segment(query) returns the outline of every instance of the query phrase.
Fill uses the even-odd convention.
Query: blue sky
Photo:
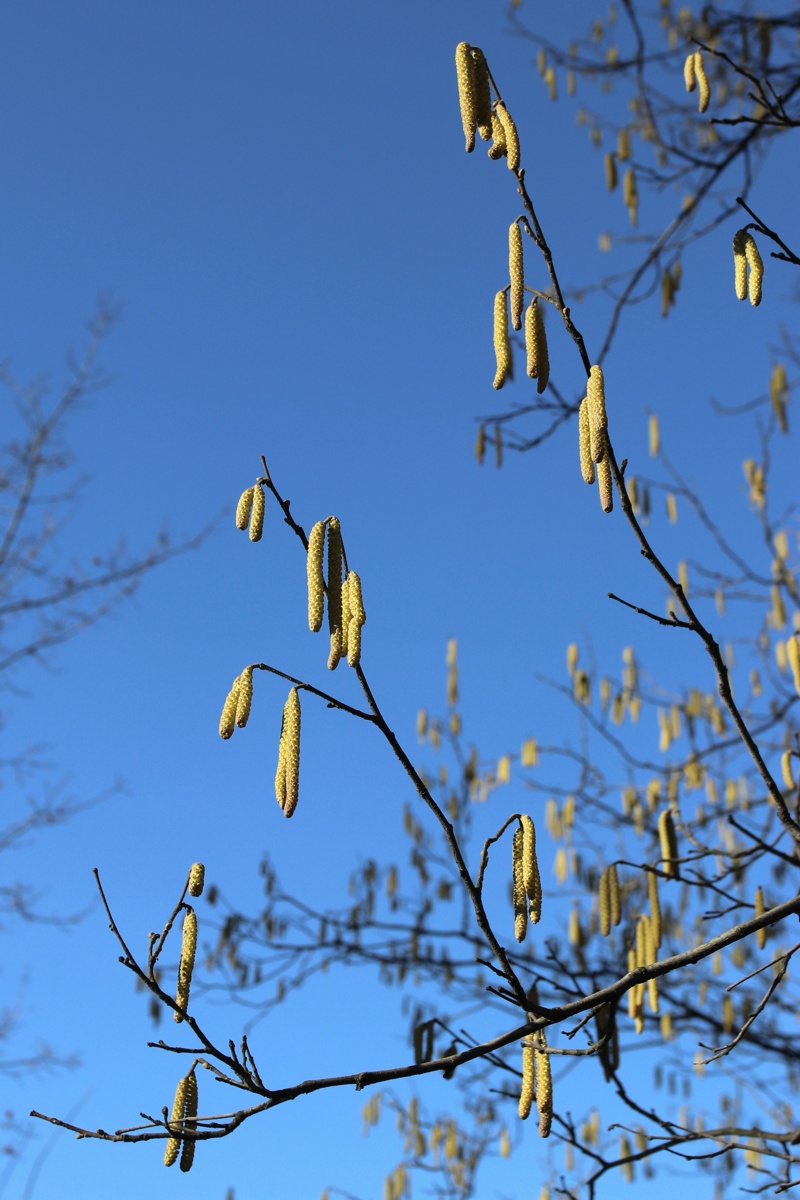
[[[401,4],[120,3],[34,1],[1,9],[0,138],[3,154],[0,354],[22,380],[50,368],[57,388],[67,346],[80,346],[98,294],[111,290],[125,310],[102,355],[114,381],[77,418],[71,435],[79,465],[91,474],[84,504],[68,529],[70,557],[125,539],[141,552],[165,521],[179,540],[225,510],[225,519],[200,550],[159,570],[123,612],[58,653],[50,669],[20,678],[27,694],[10,698],[4,738],[14,748],[46,737],[75,797],[94,795],[123,778],[125,793],[6,859],[4,868],[41,886],[43,908],[70,912],[95,903],[90,869],[100,867],[117,918],[139,948],[170,909],[189,864],[198,858],[235,904],[256,903],[260,854],[269,848],[289,884],[342,890],[353,864],[397,839],[406,784],[373,736],[305,702],[303,793],[293,822],[279,821],[271,789],[284,688],[259,677],[250,727],[225,745],[215,728],[229,682],[247,662],[264,660],[357,703],[356,682],[343,668],[328,679],[323,646],[307,632],[303,554],[272,508],[258,547],[233,530],[233,507],[263,455],[304,526],[336,512],[366,594],[365,667],[393,730],[412,748],[417,707],[443,709],[446,639],[459,638],[464,725],[490,759],[532,735],[554,742],[571,720],[537,677],[563,678],[566,643],[587,637],[609,671],[630,641],[678,687],[705,663],[604,598],[611,588],[661,612],[664,600],[622,527],[579,482],[575,431],[570,426],[533,456],[508,455],[502,472],[474,462],[475,416],[495,411],[490,313],[494,292],[505,282],[507,230],[519,207],[505,166],[463,153],[452,60],[458,40],[483,46],[518,123],[536,207],[568,284],[605,270],[597,234],[626,225],[620,198],[604,192],[601,157],[575,123],[575,101],[551,104],[531,62],[531,46],[510,34],[502,4],[469,0]],[[662,323],[654,301],[631,312],[606,366],[609,407],[626,455],[646,471],[647,410],[659,411],[665,443],[686,474],[708,488],[734,533],[747,510],[740,473],[749,430],[709,424],[709,394],[735,404],[766,388],[781,306],[791,297],[789,270],[768,262],[762,309],[734,304],[728,228],[687,257],[678,309]],[[10,928],[4,944],[4,988],[28,974],[21,1045],[40,1037],[83,1060],[74,1072],[4,1082],[4,1106],[22,1114],[32,1107],[112,1128],[171,1101],[176,1063],[143,1048],[152,1031],[97,908],[76,930]],[[36,1197],[224,1196],[312,1196],[330,1183],[375,1196],[396,1151],[392,1135],[360,1141],[360,1096],[332,1094],[292,1105],[199,1152],[190,1177],[164,1172],[160,1149],[89,1145],[55,1133],[38,1177]],[[379,996],[336,985],[333,1005],[309,994],[259,1027],[263,1056],[282,1081],[405,1060],[401,1024],[384,1026]],[[526,1194],[549,1160],[532,1134],[487,1194]],[[596,9],[584,0],[559,14],[532,3],[523,13],[556,40],[584,33]],[[762,179],[777,226],[798,189],[797,161],[775,158]],[[566,395],[583,386],[573,347],[552,337],[550,362]],[[608,302],[596,296],[574,310],[592,354],[606,328]],[[659,545],[670,566],[705,549],[661,520]],[[30,1164],[50,1136],[40,1129],[0,1196],[23,1196]],[[237,1033],[240,1014],[208,1010],[224,1038]],[[510,792],[497,795],[490,820],[519,802]],[[518,381],[507,395],[524,403],[527,387]]]

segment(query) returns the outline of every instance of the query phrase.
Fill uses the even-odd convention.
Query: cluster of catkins
[[[493,142],[488,151],[489,158],[496,159],[506,156],[509,169],[516,171],[520,164],[520,146],[516,127],[502,100],[498,99],[492,104],[490,74],[483,51],[462,41],[457,47],[455,57],[460,105],[467,152],[473,152],[475,145],[476,129],[482,140]]]
[[[195,1072],[193,1066],[189,1073],[178,1081],[169,1124],[178,1128],[176,1133],[171,1132],[166,1144],[164,1159],[165,1166],[172,1166],[177,1160],[180,1151],[180,1169],[185,1172],[190,1171],[194,1158],[195,1138],[184,1136],[194,1130],[198,1107],[198,1092]],[[174,1020],[181,1023],[188,1008],[189,994],[197,947],[197,916],[191,905],[184,905],[185,910],[175,1003],[181,1011],[173,1012]],[[205,869],[202,863],[193,863],[190,870],[186,889],[189,895],[195,898],[201,895],[204,887]]]
[[[524,281],[522,231],[519,218],[511,224],[509,231],[509,268],[510,284],[496,294],[494,304],[494,344],[496,363],[496,370],[493,387],[500,390],[511,373],[511,350],[509,336],[508,295],[510,302],[512,329],[519,331],[522,327],[525,288]],[[539,297],[534,295],[525,313],[525,337],[528,377],[537,380],[537,391],[541,394],[545,389],[549,380],[549,357],[542,311],[539,305]]]
[[[735,277],[735,291],[737,299],[742,300],[748,295],[752,306],[759,306],[762,298],[763,262],[752,234],[745,227],[737,231],[733,239],[733,246]]]
[[[603,512],[610,513],[613,507],[613,489],[609,456],[606,452],[608,423],[605,399],[603,370],[599,365],[592,365],[587,383],[587,394],[581,402],[579,410],[579,452],[582,477],[587,484],[594,484],[596,474]]]

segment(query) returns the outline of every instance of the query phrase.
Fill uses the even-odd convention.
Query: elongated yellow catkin
[[[324,613],[324,583],[323,562],[327,521],[319,521],[313,526],[308,539],[307,564],[308,596],[308,615],[309,627],[312,632],[317,632],[321,629]]]
[[[795,786],[795,782],[792,770],[791,757],[792,759],[792,751],[788,749],[782,753],[781,760],[781,765],[782,777],[784,785],[788,790],[794,790]]]
[[[352,667],[357,666],[360,661],[361,647],[361,630],[366,621],[366,614],[363,603],[361,579],[356,572],[350,571],[347,578],[349,606],[349,621],[347,637],[347,656],[348,664]]]
[[[690,52],[685,59],[684,68],[684,77],[686,90],[689,94],[694,91],[696,87],[696,61],[694,52]]]
[[[284,710],[284,720],[282,738],[285,748],[285,794],[284,815],[288,818],[292,816],[298,801],[299,791],[300,741],[301,714],[298,687],[293,687],[289,693]]]
[[[219,724],[219,734],[224,739],[230,738],[234,730],[238,704],[241,677],[237,676],[232,685],[224,704]]]
[[[239,500],[237,505],[235,522],[237,529],[242,530],[246,529],[249,523],[251,510],[253,502],[254,487],[250,487],[243,492]]]
[[[330,638],[330,652],[327,667],[332,670],[336,668],[342,656],[342,577],[343,553],[340,524],[339,519],[333,516],[328,519],[327,591],[328,605],[328,618]]]
[[[530,1114],[534,1095],[535,1063],[535,1054],[534,1049],[527,1038],[522,1041],[522,1082],[518,1108],[518,1113],[521,1120],[526,1120]]]
[[[616,159],[613,153],[610,152],[605,154],[604,161],[607,191],[613,191],[616,189],[618,180],[617,175]]]
[[[619,925],[621,920],[621,899],[619,882],[616,864],[612,863],[608,869],[608,879],[610,911],[611,924],[615,927]]]
[[[477,47],[472,47],[471,51],[474,63],[475,93],[475,112],[478,132],[482,140],[489,141],[492,136],[492,112],[490,80],[487,62],[482,50]]]
[[[702,54],[699,50],[694,53],[694,67],[698,90],[698,109],[700,113],[704,113],[708,109],[711,94],[709,82],[704,67]]]
[[[245,728],[250,714],[253,691],[253,667],[247,666],[239,676],[239,686],[235,722],[239,728]]]
[[[187,889],[190,896],[195,897],[199,897],[203,892],[205,873],[205,867],[201,862],[195,862],[190,869]]]
[[[546,1041],[544,1031],[540,1030],[538,1034],[538,1047],[536,1051],[536,1100],[539,1113],[539,1133],[542,1138],[546,1138],[550,1135],[553,1111],[553,1090],[550,1057],[546,1050]]]
[[[766,912],[766,908],[764,899],[763,888],[759,885],[756,890],[754,900],[754,916],[760,917]],[[757,931],[756,938],[757,944],[759,949],[763,949],[766,945],[767,933],[767,929],[763,928]]]
[[[747,235],[747,229],[740,229],[734,234],[733,243],[733,249],[735,273],[735,293],[738,300],[743,301],[747,294],[747,261],[745,251],[745,243]]]
[[[477,119],[477,93],[475,73],[475,63],[471,53],[471,46],[466,42],[460,42],[456,49],[455,58],[460,108],[467,153],[474,150]]]
[[[749,267],[749,277],[748,286],[749,298],[752,306],[757,306],[761,303],[763,274],[764,273],[763,262],[754,239],[749,232],[745,239],[745,251],[746,261]]]
[[[647,871],[648,883],[648,895],[650,907],[650,913],[654,947],[656,952],[661,948],[662,927],[660,903],[658,891],[658,877],[655,871]]]
[[[261,540],[263,529],[265,506],[265,498],[263,488],[261,484],[256,484],[254,488],[252,506],[249,529],[249,537],[252,542],[257,542]]]
[[[619,130],[617,144],[617,158],[621,161],[626,161],[631,158],[632,150],[629,129],[624,126]]]
[[[611,927],[611,911],[610,904],[608,871],[604,870],[600,876],[599,885],[599,899],[600,931],[603,936],[609,936]]]
[[[549,381],[549,356],[543,314],[538,303],[538,298],[534,296],[527,310],[525,322],[525,334],[527,357],[527,373],[530,378],[537,379],[537,391],[540,395],[546,388]]]
[[[595,471],[591,451],[591,444],[590,423],[587,398],[583,397],[579,410],[579,447],[581,474],[584,481],[588,484],[593,484],[595,480]]]
[[[800,634],[795,633],[786,640],[786,657],[792,671],[794,684],[797,694],[800,695]]]
[[[197,945],[197,918],[194,909],[187,905],[183,924],[181,953],[178,970],[178,977],[176,995],[176,1004],[185,1011],[188,1007],[188,1003]],[[182,1022],[184,1018],[183,1014],[173,1010],[173,1017],[176,1022]]]
[[[170,1124],[179,1126],[183,1121],[188,1085],[188,1077],[182,1077],[176,1087],[170,1119]],[[181,1141],[181,1136],[171,1136],[167,1141],[164,1156],[164,1165],[168,1167],[173,1165],[177,1159]]]
[[[610,463],[607,455],[604,455],[602,461],[597,465],[598,485],[601,504],[604,513],[610,513],[613,509],[613,486]]]
[[[521,828],[517,827],[514,833],[512,843],[512,895],[514,914],[516,940],[521,943],[525,938],[527,932],[528,922],[527,900],[525,890],[523,874],[523,844],[524,836]]]
[[[592,458],[595,463],[602,462],[605,452],[605,436],[608,426],[604,387],[604,377],[602,369],[599,365],[592,365],[587,384],[587,403],[589,419]]]
[[[504,289],[496,294],[494,304],[494,346],[496,361],[496,372],[492,387],[498,390],[502,388],[508,377],[511,366],[511,352],[508,329],[508,312],[506,296],[506,290]]]
[[[519,139],[515,123],[502,102],[498,102],[496,108],[496,114],[502,126],[505,135],[507,162],[508,168],[515,171],[519,168],[521,155]]]
[[[491,124],[493,144],[489,148],[487,153],[489,158],[495,160],[499,159],[507,153],[506,135],[504,128],[495,112],[493,110],[491,120]]]
[[[180,1161],[180,1170],[187,1173],[193,1165],[196,1142],[193,1137],[185,1137],[186,1133],[194,1132],[196,1128],[196,1120],[198,1108],[198,1090],[195,1072],[193,1070],[185,1077],[187,1082],[184,1112],[184,1138]]]
[[[660,433],[658,416],[654,413],[649,416],[648,426],[649,444],[649,452],[651,457],[656,457],[660,449]]]
[[[514,221],[509,228],[509,264],[511,323],[514,330],[520,330],[522,326],[522,315],[524,304],[524,273],[522,233],[518,221]]]
[[[668,877],[677,879],[680,877],[679,872],[677,838],[671,810],[667,808],[661,812],[658,822],[658,828],[661,850],[663,871]]]
[[[520,822],[523,834],[523,881],[526,895],[530,901],[530,921],[535,924],[539,921],[541,914],[542,895],[541,882],[536,852],[536,839],[533,821],[528,815],[522,815]]]
[[[286,798],[286,750],[284,737],[285,719],[285,710],[284,710],[279,741],[278,758],[275,780],[275,791],[276,799],[281,808],[285,810]]]

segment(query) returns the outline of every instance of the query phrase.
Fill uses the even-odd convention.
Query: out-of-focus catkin
[[[189,895],[196,898],[202,894],[204,885],[205,871],[204,864],[197,862],[191,866],[189,874],[187,890]]]
[[[629,219],[632,227],[636,227],[638,222],[638,189],[634,172],[632,168],[628,168],[625,173],[623,180],[623,197],[625,205],[628,211]]]
[[[700,113],[704,113],[708,108],[710,101],[710,85],[704,67],[702,54],[699,50],[694,53],[694,68],[698,90],[698,109]]]
[[[197,946],[197,918],[194,910],[191,906],[187,906],[183,923],[181,952],[178,970],[178,977],[176,995],[176,1003],[183,1011],[187,1010]],[[182,1022],[184,1018],[183,1014],[173,1010],[173,1017],[176,1022]]]
[[[321,629],[324,615],[324,581],[323,562],[327,521],[319,521],[313,526],[308,539],[307,564],[308,596],[308,615],[309,627],[312,632],[317,632]]]
[[[762,297],[762,286],[764,269],[761,257],[754,239],[749,232],[746,237],[744,246],[746,261],[749,267],[748,294],[752,306],[760,305]]]
[[[616,189],[618,180],[617,175],[616,159],[614,154],[610,152],[605,154],[604,161],[607,191],[613,191]]]
[[[786,657],[792,671],[794,684],[797,694],[800,695],[800,634],[795,633],[786,640]]]
[[[512,843],[512,896],[515,926],[515,938],[520,943],[524,940],[527,932],[528,921],[527,900],[525,890],[523,872],[523,844],[524,836],[521,828],[517,827],[514,833]]]
[[[538,1035],[538,1045],[536,1051],[536,1100],[539,1113],[539,1133],[542,1138],[546,1138],[550,1135],[553,1111],[553,1090],[550,1057],[546,1049],[546,1040],[544,1030],[539,1030]]]
[[[795,787],[795,782],[792,769],[792,751],[788,749],[781,754],[781,767],[783,783],[788,790],[793,791]]]
[[[695,52],[690,52],[687,56],[684,63],[684,78],[686,90],[689,94],[696,89],[696,67]]]
[[[170,1119],[170,1123],[177,1126],[181,1125],[184,1115],[188,1085],[188,1076],[180,1079],[176,1087]],[[173,1165],[177,1159],[181,1141],[181,1136],[171,1136],[167,1141],[164,1154],[164,1165],[168,1167]]]
[[[239,676],[239,686],[235,719],[235,723],[240,729],[245,727],[250,716],[253,692],[253,667],[248,665]]]
[[[193,1069],[185,1078],[187,1083],[184,1112],[184,1134],[192,1132],[196,1129],[196,1120],[198,1109],[198,1091],[196,1075]],[[196,1141],[193,1137],[184,1137],[179,1166],[182,1172],[188,1172],[193,1164]]]
[[[240,678],[238,675],[233,682],[224,704],[219,724],[219,734],[224,739],[230,738],[233,733],[236,721],[240,687]]]
[[[489,141],[492,136],[492,109],[489,70],[483,51],[477,47],[472,47],[471,51],[474,63],[475,93],[475,112],[478,132],[482,140]]]
[[[535,1054],[534,1049],[527,1038],[522,1041],[522,1082],[518,1108],[518,1113],[521,1120],[526,1120],[530,1114],[534,1095],[535,1063]]]
[[[610,914],[611,924],[615,927],[619,925],[621,920],[621,895],[616,864],[612,863],[608,869],[608,879]]]
[[[508,311],[505,288],[496,294],[494,304],[494,346],[496,361],[496,372],[492,387],[498,390],[502,388],[508,377],[511,366],[511,350],[508,329]]]
[[[284,745],[285,763],[285,802],[283,806],[284,814],[287,818],[291,817],[296,807],[299,793],[300,739],[301,713],[298,688],[294,686],[290,691],[284,709],[284,719],[281,739]]]
[[[661,851],[663,872],[669,877],[677,880],[680,876],[679,872],[677,838],[674,822],[671,810],[667,808],[661,812],[658,822],[658,829]]]
[[[343,654],[342,609],[342,580],[343,552],[340,523],[337,517],[331,516],[328,521],[327,591],[328,605],[328,618],[330,638],[330,652],[327,667],[332,670],[336,668]]]
[[[763,888],[759,885],[756,890],[754,900],[754,915],[758,917],[762,916],[767,911],[764,898]],[[761,949],[765,948],[767,937],[767,927],[757,930],[756,939],[758,948]]]
[[[546,388],[549,381],[549,356],[543,314],[538,303],[538,298],[534,296],[526,312],[525,327],[525,335],[527,358],[527,373],[530,378],[537,379],[537,391],[540,395]]]
[[[519,138],[514,121],[503,103],[498,102],[496,108],[496,114],[503,128],[505,136],[507,162],[508,168],[515,171],[519,168],[521,156]]]
[[[661,945],[662,927],[660,903],[658,891],[658,877],[655,871],[648,871],[648,895],[650,907],[650,914],[654,948],[657,952]]]
[[[509,266],[511,322],[514,330],[520,330],[522,326],[522,315],[524,304],[524,273],[522,232],[518,221],[514,221],[509,228]]]
[[[467,153],[474,150],[477,119],[477,90],[475,72],[475,62],[472,56],[470,44],[462,42],[456,47],[455,58],[460,108]]]
[[[581,473],[584,480],[587,484],[593,484],[595,480],[595,471],[591,451],[591,444],[590,423],[587,398],[583,398],[579,410],[579,446]]]
[[[253,493],[253,499],[249,529],[249,537],[252,542],[258,542],[262,538],[265,508],[265,498],[263,488],[261,484],[256,484]]]
[[[600,876],[598,901],[599,903],[600,931],[603,936],[609,936],[611,927],[611,912],[610,905],[608,872],[605,869]]]
[[[237,505],[235,522],[237,529],[242,530],[246,529],[250,520],[250,515],[253,503],[254,487],[249,487],[243,492],[239,500]]]

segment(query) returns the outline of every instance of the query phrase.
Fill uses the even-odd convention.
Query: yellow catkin
[[[525,334],[527,357],[527,373],[529,377],[537,379],[537,391],[540,395],[547,386],[549,379],[549,358],[543,314],[538,303],[538,298],[534,297],[527,309],[525,323]]]
[[[661,850],[663,871],[670,878],[679,878],[677,838],[671,810],[667,808],[661,812],[658,822],[658,830]]]
[[[487,153],[490,159],[496,160],[506,155],[507,151],[506,136],[504,128],[495,112],[492,111],[491,124],[493,144],[489,148]]]
[[[630,135],[629,131],[627,127],[623,127],[619,130],[617,142],[617,158],[621,161],[626,161],[631,158],[632,151]]]
[[[474,150],[477,119],[477,89],[475,67],[470,45],[466,42],[460,42],[456,48],[455,57],[460,108],[467,153]]]
[[[350,619],[351,615],[350,610],[350,584],[349,577],[346,576],[341,585],[341,610],[342,614],[341,627],[341,651],[342,657],[346,657],[348,650],[348,639]]]
[[[632,226],[636,228],[638,221],[638,191],[635,174],[631,167],[625,173],[623,181],[623,198],[629,215],[629,219]]]
[[[748,232],[744,245],[746,261],[749,267],[749,277],[748,286],[749,298],[752,306],[758,306],[762,300],[763,262],[754,239]]]
[[[523,844],[524,836],[521,828],[517,827],[514,833],[512,844],[512,893],[515,927],[515,938],[520,943],[525,939],[528,925],[527,900],[525,890],[523,872]]]
[[[604,377],[602,369],[599,365],[592,365],[587,385],[587,401],[589,418],[592,458],[595,463],[602,461],[605,451],[605,435],[608,425],[604,387]]]
[[[690,52],[687,56],[684,63],[684,78],[686,90],[689,94],[696,89],[696,61],[694,52]]]
[[[340,523],[338,518],[331,516],[328,521],[327,592],[328,602],[328,618],[330,637],[330,652],[327,667],[332,670],[336,668],[342,656],[343,645],[342,620],[342,577],[343,553]]]
[[[535,1053],[533,1047],[526,1038],[522,1043],[522,1082],[518,1108],[518,1113],[521,1120],[526,1120],[530,1114],[534,1095],[535,1061]]]
[[[607,454],[597,466],[599,494],[602,508],[605,513],[610,513],[613,508],[613,489],[610,463]]]
[[[252,509],[251,513],[249,529],[249,537],[252,542],[257,542],[261,540],[263,529],[265,506],[265,498],[263,488],[260,484],[256,484],[254,488]]]
[[[593,484],[595,480],[595,471],[591,451],[591,442],[590,423],[587,398],[583,398],[579,410],[579,447],[581,474],[584,481],[588,484]]]
[[[760,885],[756,890],[754,900],[754,915],[758,917],[762,916],[766,911],[763,889]],[[756,937],[758,948],[761,949],[765,948],[767,937],[767,929],[763,928],[757,931]]]
[[[521,158],[519,138],[515,124],[503,103],[497,102],[496,113],[505,133],[507,163],[509,169],[516,171],[519,167]]]
[[[704,113],[708,109],[711,94],[709,82],[704,67],[702,54],[699,50],[694,53],[694,68],[698,89],[698,109],[700,113]]]
[[[482,140],[489,141],[492,136],[492,112],[490,82],[488,67],[485,56],[480,48],[472,47],[471,51],[474,63],[475,93],[475,112],[478,132]]]
[[[238,705],[240,686],[240,677],[237,676],[232,685],[224,704],[219,724],[219,734],[224,739],[230,738],[234,730]]]
[[[650,907],[650,914],[654,948],[656,953],[661,946],[662,928],[661,911],[658,890],[658,875],[653,871],[648,871],[648,895]]]
[[[511,322],[514,330],[520,330],[522,326],[522,315],[524,304],[524,273],[522,233],[518,221],[514,221],[509,228],[509,266]]]
[[[506,296],[506,290],[504,289],[496,294],[494,304],[494,346],[496,361],[496,372],[492,387],[498,390],[502,388],[509,375],[511,367],[511,352],[508,329],[508,312]]]
[[[178,978],[176,994],[176,1004],[185,1011],[188,1007],[188,1003],[197,945],[197,918],[194,909],[187,905],[183,924],[181,953],[178,970]],[[182,1013],[174,1011],[173,1015],[175,1022],[182,1022],[184,1018]]]
[[[796,633],[787,639],[785,646],[786,657],[791,669],[793,676],[794,685],[798,695],[800,695],[800,635]]]
[[[656,457],[660,449],[660,432],[659,423],[657,415],[653,413],[649,415],[648,427],[649,453],[651,457]]]
[[[183,1120],[188,1086],[188,1076],[180,1079],[176,1088],[170,1120],[170,1124],[180,1126]],[[168,1167],[173,1165],[177,1159],[181,1141],[181,1136],[171,1136],[167,1141],[164,1154],[164,1165]]]
[[[550,1134],[553,1112],[553,1090],[550,1057],[546,1050],[546,1042],[544,1032],[540,1031],[538,1035],[540,1049],[536,1049],[536,1099],[539,1112],[539,1133],[542,1138],[547,1138]]]
[[[361,645],[361,630],[366,621],[366,614],[363,603],[361,579],[356,572],[350,571],[347,578],[349,585],[349,606],[350,618],[348,632],[347,650],[348,664],[354,668],[360,661]]]
[[[239,676],[239,687],[235,720],[236,726],[243,729],[246,725],[250,714],[253,691],[253,667],[247,666]]]
[[[791,750],[786,749],[782,754],[781,759],[781,769],[784,786],[789,790],[794,790],[795,786],[795,782],[793,774],[791,762],[792,754]]]
[[[307,564],[308,596],[308,615],[309,627],[312,632],[317,632],[321,629],[324,615],[324,583],[323,562],[327,521],[319,521],[313,526],[308,539]]]
[[[671,524],[676,524],[678,519],[677,512],[677,504],[676,499],[673,493],[668,493],[666,497],[666,507],[668,519]]]
[[[604,870],[600,876],[599,885],[599,901],[600,931],[603,936],[609,936],[611,927],[611,913],[610,904],[608,871]]]
[[[196,1073],[192,1070],[186,1078],[187,1083],[184,1112],[184,1133],[193,1132],[196,1128],[196,1120],[198,1108],[198,1091]],[[193,1164],[196,1141],[193,1137],[184,1137],[179,1166],[182,1172],[188,1172]]]
[[[250,487],[243,492],[239,500],[237,505],[235,521],[237,529],[242,530],[246,529],[250,520],[250,515],[253,503],[254,487]]]
[[[202,894],[204,886],[205,868],[201,862],[195,862],[190,869],[187,888],[189,896],[198,897]]]
[[[613,153],[610,152],[605,154],[604,161],[607,191],[613,191],[616,189],[618,180],[617,175],[616,159]]]
[[[536,842],[535,829],[530,816],[524,815],[519,819],[523,833],[523,882],[526,895],[530,902],[529,913],[531,922],[537,924],[541,916],[542,896],[541,881],[536,852]]]
[[[284,746],[285,764],[285,802],[283,806],[284,814],[287,818],[291,817],[297,804],[299,791],[300,739],[301,715],[298,687],[293,687],[290,691],[284,709],[284,716],[281,740]]]
[[[616,864],[612,863],[608,869],[608,881],[611,924],[616,927],[620,924],[621,918],[621,898],[620,889]]]
[[[747,261],[745,251],[745,243],[747,236],[747,229],[740,229],[733,236],[733,249],[735,273],[735,293],[738,300],[743,301],[747,294]]]
[[[286,802],[286,751],[283,733],[285,724],[285,715],[282,722],[278,753],[278,760],[275,779],[275,791],[277,802],[283,810]]]

